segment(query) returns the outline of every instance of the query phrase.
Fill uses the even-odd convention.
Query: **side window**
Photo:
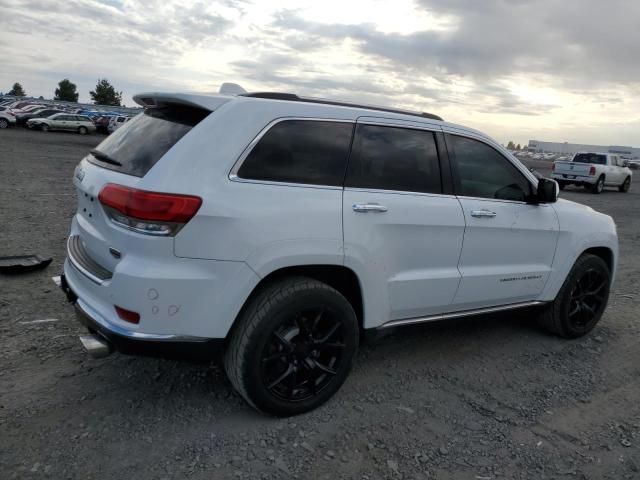
[[[436,143],[433,132],[396,127],[378,126],[361,124],[357,128],[345,185],[351,187],[427,193],[442,193],[441,180]]]
[[[457,185],[456,190],[458,194],[463,196],[516,201],[526,201],[532,194],[532,186],[525,176],[501,154],[496,150],[488,145],[473,139],[452,135],[446,135],[447,146],[455,164],[457,175]]]
[[[354,124],[341,122],[298,120],[285,120],[274,125],[259,141],[245,159],[237,173],[239,178],[280,182],[337,186],[342,186]]]

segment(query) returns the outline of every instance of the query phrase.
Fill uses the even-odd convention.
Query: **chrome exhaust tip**
[[[98,335],[92,334],[78,336],[81,342],[83,347],[91,357],[96,359],[101,358],[107,357],[112,351],[111,345],[107,341]]]

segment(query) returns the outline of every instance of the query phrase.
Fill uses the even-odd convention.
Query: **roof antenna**
[[[231,95],[238,95],[243,94],[248,92],[244,88],[237,84],[233,83],[226,82],[221,85],[219,92],[220,94]]]

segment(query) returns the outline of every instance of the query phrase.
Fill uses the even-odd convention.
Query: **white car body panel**
[[[504,148],[478,131],[426,118],[386,112],[379,117],[371,109],[243,97],[154,94],[137,95],[138,102],[160,104],[171,101],[215,110],[165,153],[142,178],[111,171],[82,160],[75,182],[80,198],[70,235],[80,235],[90,256],[114,273],[112,279],[100,285],[88,279],[67,262],[64,272],[73,291],[106,321],[135,332],[224,339],[248,297],[261,280],[281,268],[311,265],[333,265],[352,269],[362,290],[365,329],[379,327],[390,321],[491,306],[553,299],[576,258],[588,247],[608,248],[617,260],[617,238],[612,218],[568,201],[544,205],[440,195],[244,180],[233,175],[234,168],[251,149],[255,140],[274,120],[304,118],[352,122],[361,121],[416,127],[468,136],[486,142],[507,158],[535,187],[537,178]],[[110,222],[96,197],[107,182],[151,191],[195,195],[204,199],[201,208],[175,237],[159,238],[129,231]],[[141,313],[141,322],[134,326],[117,318],[113,304]],[[357,213],[352,210],[353,203],[377,203],[388,208],[384,213]],[[497,214],[494,218],[471,218],[470,211],[489,208]],[[114,259],[109,247],[122,252],[122,258]]]

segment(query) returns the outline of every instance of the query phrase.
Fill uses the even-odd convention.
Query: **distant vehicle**
[[[5,107],[0,107],[0,129],[5,129],[10,126],[15,125],[16,121],[15,116],[11,113],[9,109]]]
[[[98,133],[103,133],[108,134],[109,132],[108,128],[110,120],[115,116],[113,115],[101,115],[92,119],[96,127]]]
[[[85,116],[63,113],[59,113],[46,118],[35,118],[27,121],[27,126],[30,128],[38,128],[43,131],[58,130],[75,131],[82,135],[93,132],[97,129],[89,117]]]
[[[631,169],[636,170],[640,169],[640,161],[636,160],[631,160],[633,161],[628,161],[628,167]]]
[[[110,120],[107,128],[109,133],[113,132],[119,128],[131,119],[131,117],[122,116],[118,116],[116,117],[112,117]]]
[[[19,125],[26,125],[28,120],[35,118],[45,118],[58,113],[64,113],[58,109],[47,108],[43,108],[30,112],[16,115],[16,123]]]
[[[568,185],[582,186],[595,194],[601,193],[605,186],[617,186],[620,192],[628,192],[631,183],[632,174],[627,161],[615,154],[590,152],[580,152],[575,155],[572,161],[557,161],[553,164],[551,177],[558,182],[561,190]]]

